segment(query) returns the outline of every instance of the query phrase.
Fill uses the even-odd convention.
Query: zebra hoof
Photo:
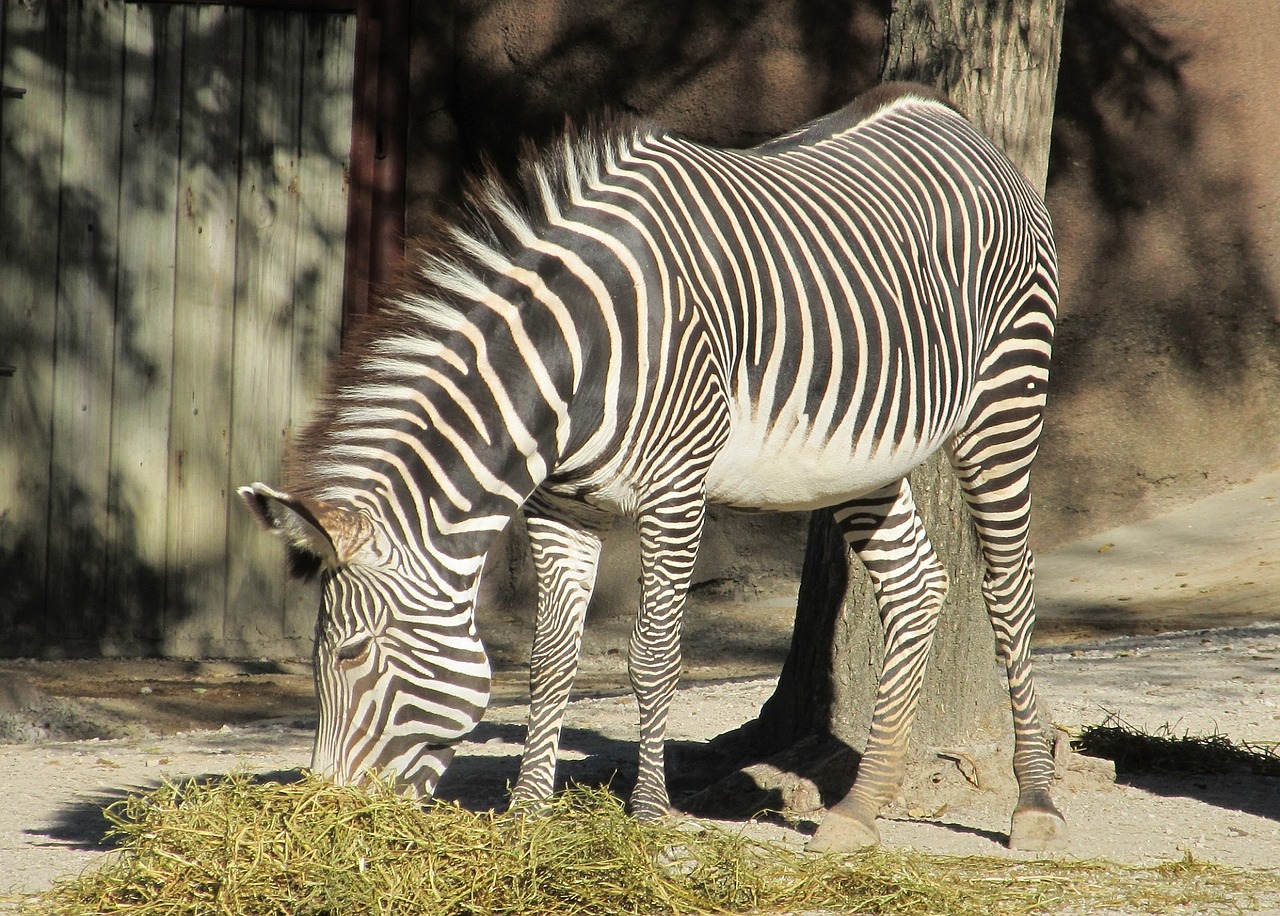
[[[673,813],[669,801],[665,798],[657,798],[637,797],[633,795],[631,801],[631,813],[637,820],[651,822],[661,820],[668,817]]]
[[[1036,793],[1035,797],[1021,799],[1013,814],[1009,837],[1009,847],[1014,850],[1031,851],[1050,851],[1063,848],[1067,839],[1067,826],[1064,818],[1049,799],[1047,793]]]
[[[870,823],[854,816],[832,808],[827,814],[806,847],[808,851],[819,853],[851,853],[865,848],[878,846],[881,840],[873,819]]]

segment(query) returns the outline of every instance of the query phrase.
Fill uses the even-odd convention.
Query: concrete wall
[[[1194,0],[1071,0],[1068,10],[1048,198],[1058,229],[1064,297],[1046,435],[1037,475],[1036,545],[1040,549],[1193,500],[1280,462],[1280,254],[1275,247],[1280,176],[1273,167],[1280,129],[1266,63],[1280,57],[1280,7],[1251,3],[1205,6]],[[698,138],[725,144],[750,144],[837,106],[874,82],[880,61],[885,7],[877,2],[606,2],[460,0],[452,10],[419,10],[414,61],[419,97],[415,111],[411,231],[455,191],[458,176],[482,154],[509,168],[521,137],[545,138],[564,122],[607,106],[644,115]],[[701,561],[699,597],[755,598],[793,588],[803,550],[803,518],[721,515],[713,523]],[[603,576],[601,603],[633,607],[636,566],[626,543],[618,543]],[[518,529],[512,553],[496,556],[488,577],[490,601],[528,593]]]
[[[1124,5],[1091,0],[1071,3],[1065,37],[1048,197],[1057,227],[1064,297],[1045,441],[1036,480],[1038,539],[1044,546],[1173,507],[1238,482],[1280,460],[1280,251],[1275,244],[1280,222],[1280,176],[1275,167],[1280,139],[1279,93],[1268,73],[1280,53],[1280,5],[1254,3],[1202,4],[1189,0],[1138,0]]]

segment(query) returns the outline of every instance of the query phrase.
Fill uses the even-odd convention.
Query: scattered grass
[[[1074,748],[1084,754],[1114,760],[1118,774],[1149,773],[1183,776],[1245,772],[1263,776],[1280,777],[1280,744],[1236,742],[1224,735],[1193,736],[1185,733],[1178,735],[1169,724],[1149,733],[1138,730],[1112,714],[1102,724],[1086,728],[1072,743]]]
[[[442,914],[651,914],[836,912],[989,916],[1108,909],[1145,913],[1237,911],[1259,895],[1269,901],[1280,895],[1280,877],[1201,864],[1190,859],[1143,869],[1098,862],[954,858],[883,849],[846,857],[809,855],[794,847],[767,844],[690,820],[660,824],[639,823],[626,815],[619,800],[602,790],[575,788],[555,797],[545,817],[520,818],[437,803],[426,811],[379,782],[365,788],[339,787],[311,776],[285,786],[238,775],[217,782],[170,785],[117,802],[107,812],[119,850],[98,867],[24,903],[24,912],[70,916],[90,914],[236,914]]]

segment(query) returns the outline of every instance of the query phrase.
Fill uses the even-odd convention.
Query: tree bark
[[[932,3],[894,0],[886,31],[886,55],[881,80],[913,80],[941,89],[980,128],[997,142],[1042,194],[1046,179],[1064,0],[955,0]],[[800,742],[833,737],[855,749],[865,745],[882,657],[882,630],[867,576],[833,528],[829,510],[812,516],[792,644],[777,687],[749,732],[756,754],[777,753]],[[910,475],[912,486],[928,532],[952,579],[933,649],[912,738],[912,757],[939,746],[1012,744],[1012,723],[1003,668],[997,663],[992,633],[981,594],[982,568],[968,512],[946,456],[940,454]]]

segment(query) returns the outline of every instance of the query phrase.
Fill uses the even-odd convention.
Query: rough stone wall
[[[1280,56],[1280,6],[1257,4],[1204,5],[1194,0],[1069,0],[1048,196],[1057,227],[1062,268],[1063,306],[1046,433],[1036,479],[1035,544],[1041,549],[1190,501],[1280,462],[1280,248],[1280,173],[1274,169],[1280,130],[1267,63]],[[460,174],[486,156],[505,169],[513,164],[521,138],[545,139],[565,123],[607,107],[643,115],[697,138],[733,146],[751,144],[836,107],[874,82],[880,64],[885,4],[877,2],[669,0],[574,2],[567,0],[458,0],[454,5],[416,4],[410,231],[421,231],[428,215],[454,196]],[[803,554],[802,519],[716,513],[701,559],[699,598],[745,598],[794,588]],[[598,604],[632,609],[637,569],[627,532],[619,532],[606,556]],[[509,548],[497,551],[486,579],[490,602],[529,593],[518,525]]]

